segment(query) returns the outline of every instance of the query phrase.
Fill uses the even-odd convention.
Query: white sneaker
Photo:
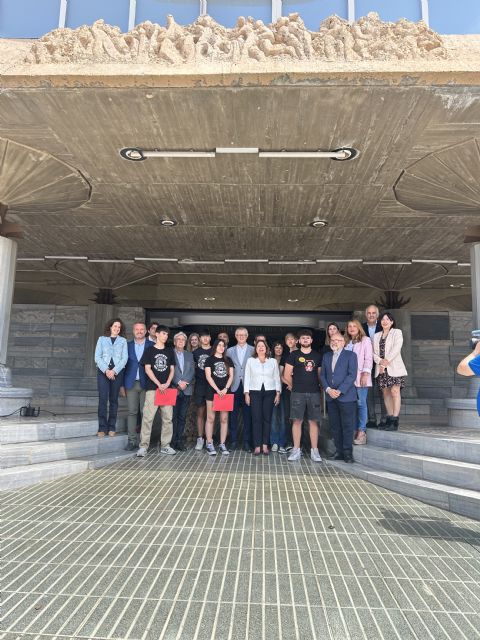
[[[144,447],[140,447],[137,452],[136,456],[139,457],[145,457],[147,453],[147,449]]]
[[[169,445],[167,445],[167,446],[160,449],[160,453],[170,455],[174,455],[178,452]]]
[[[207,453],[211,456],[217,455],[217,451],[216,451],[214,446],[213,443],[207,443],[206,447]]]
[[[312,461],[317,462],[322,462],[322,459],[319,453],[318,448],[312,448],[311,451],[310,456]]]
[[[271,451],[274,452],[278,452],[279,448],[277,444],[273,444],[271,448]]]
[[[225,444],[223,443],[222,442],[219,446],[219,449],[223,456],[224,455],[230,455],[230,453]]]
[[[279,452],[281,454],[286,454],[287,452],[287,450],[283,447],[279,447],[278,453]]]
[[[202,437],[198,437],[197,440],[195,447],[195,450],[199,451],[203,449],[204,444],[204,440]]]
[[[288,457],[288,461],[297,461],[301,459],[301,452],[300,448],[292,448],[290,455]]]

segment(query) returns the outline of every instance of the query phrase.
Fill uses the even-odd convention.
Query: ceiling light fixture
[[[118,263],[133,264],[135,260],[131,259],[88,259],[88,262],[93,263]]]
[[[177,222],[173,220],[169,219],[164,219],[160,221],[160,224],[165,227],[169,227],[176,226],[177,224]]]
[[[296,260],[298,261],[292,260],[269,260],[269,264],[282,265],[293,265],[291,264],[300,265],[305,265],[316,264],[316,261],[312,260]]]
[[[363,265],[412,265],[411,261],[363,261]]]
[[[224,264],[224,261],[222,260],[217,261],[213,260],[209,261],[210,260],[200,260],[186,259],[182,259],[184,260],[179,260],[179,264]]]
[[[125,148],[120,150],[121,157],[127,160],[138,162],[139,161],[143,161],[149,158],[215,158],[215,151],[184,150],[180,151],[170,150],[166,150],[162,151],[158,150],[146,150],[138,148]]]
[[[345,259],[325,258],[323,259],[317,259],[316,262],[319,263],[363,263],[363,259]]]
[[[153,257],[136,257],[135,256],[134,261],[148,261],[169,262],[178,262],[178,258],[173,258]]]
[[[242,147],[217,147],[215,150],[217,154],[259,154],[259,148]]]
[[[289,300],[288,298],[288,302],[293,303],[297,302],[300,300],[295,298],[290,298]]]
[[[64,260],[88,260],[88,257],[84,256],[45,256],[45,259]]]
[[[214,301],[217,299],[214,297],[204,297],[204,300],[207,301]]]
[[[268,259],[227,259],[229,258],[225,259],[225,263],[269,263]]]
[[[342,161],[353,159],[358,155],[358,151],[352,148],[342,148],[330,151],[288,151],[284,150],[278,151],[260,151],[258,155],[261,158],[282,158],[286,159],[291,158],[324,158]]]
[[[471,265],[472,264],[468,262],[462,263],[459,262],[457,265],[459,267],[470,267]]]
[[[432,259],[412,259],[411,261],[412,263],[427,264],[457,264],[458,260],[454,260]]]
[[[323,220],[315,220],[308,224],[310,226],[314,228],[321,228],[327,226],[327,221]]]

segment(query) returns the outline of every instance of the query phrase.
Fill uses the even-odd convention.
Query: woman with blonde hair
[[[368,390],[372,385],[371,372],[373,364],[373,350],[370,338],[366,336],[361,324],[357,319],[352,319],[347,323],[346,332],[346,344],[345,349],[353,351],[357,356],[358,369],[355,384],[357,395],[357,429],[355,433],[354,440],[355,445],[365,445],[367,440],[366,433],[366,427],[368,415],[367,402]]]

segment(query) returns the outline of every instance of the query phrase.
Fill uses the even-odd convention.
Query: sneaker
[[[219,446],[220,451],[222,454],[223,455],[229,455],[230,453],[225,444],[223,443],[222,442]]]
[[[278,452],[280,454],[286,454],[287,452],[286,448],[282,447],[279,447]]]
[[[137,457],[145,457],[147,453],[147,449],[144,447],[140,447],[137,452]]]
[[[292,448],[290,455],[288,457],[288,461],[297,461],[301,459],[301,452],[300,448]]]
[[[273,444],[271,448],[271,451],[274,452],[278,452],[279,448],[277,444]]]
[[[319,453],[318,448],[312,448],[310,454],[311,460],[315,462],[322,462],[322,459]]]
[[[217,455],[217,451],[216,451],[214,446],[213,443],[207,443],[206,446],[207,453],[211,456]]]
[[[195,447],[195,450],[199,451],[203,449],[204,444],[204,440],[202,437],[198,437],[197,440]]]
[[[174,455],[177,453],[175,449],[174,449],[169,445],[167,445],[167,446],[160,449],[160,453],[170,455]]]
[[[287,452],[289,452],[293,450],[293,446],[289,444],[290,445],[286,445],[285,450]]]
[[[358,437],[354,439],[353,444],[356,445],[366,445],[367,441],[367,439],[366,432],[362,431],[359,431],[357,436]]]

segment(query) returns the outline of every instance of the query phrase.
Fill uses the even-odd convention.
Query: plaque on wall
[[[435,315],[428,315],[412,314],[411,319],[411,332],[412,340],[450,340],[449,314]]]

